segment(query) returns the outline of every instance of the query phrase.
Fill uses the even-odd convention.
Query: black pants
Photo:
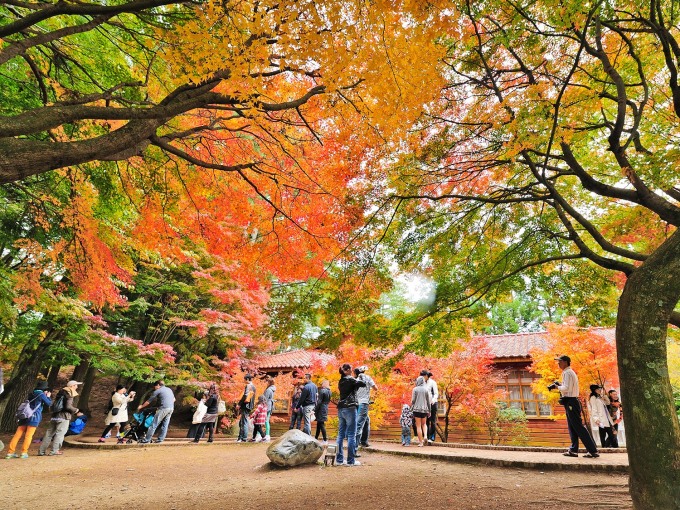
[[[122,422],[118,423],[112,423],[106,426],[106,427],[102,433],[100,438],[105,438],[106,435],[114,428],[118,425],[120,426],[119,428],[119,432],[123,431],[127,423],[128,422]]]
[[[618,448],[618,441],[617,437],[614,433],[614,427],[599,427],[599,433],[602,447],[609,447]]]
[[[315,439],[318,439],[321,432],[324,441],[327,441],[327,434],[325,424],[325,422],[321,422],[317,421],[317,426],[315,435]]]
[[[593,439],[587,429],[582,422],[580,401],[575,397],[563,397],[565,411],[568,424],[568,429],[571,440],[570,452],[578,453],[579,449],[579,438],[586,450],[590,453],[597,453],[597,448]]]
[[[255,424],[253,427],[253,434],[252,438],[254,441],[258,433],[261,435],[262,439],[266,438],[265,437],[264,425]]]
[[[213,441],[213,437],[215,425],[215,421],[207,423],[200,423],[197,428],[196,433],[194,437],[194,442],[198,443],[203,436],[207,427],[209,435],[208,441],[211,442]]]
[[[431,410],[430,415],[427,421],[427,431],[428,439],[432,441],[436,440],[436,433],[437,411],[437,403],[431,404]]]

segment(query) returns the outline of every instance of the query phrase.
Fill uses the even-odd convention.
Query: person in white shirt
[[[569,356],[563,355],[556,358],[559,367],[562,371],[562,383],[556,382],[550,387],[556,387],[561,393],[562,397],[559,402],[564,405],[568,426],[569,433],[571,440],[571,447],[562,455],[570,457],[578,457],[579,447],[579,438],[588,452],[584,457],[591,458],[595,458],[600,457],[593,439],[583,423],[581,416],[582,407],[578,397],[579,393],[578,377],[570,366],[571,361]]]
[[[368,415],[371,393],[371,389],[378,390],[377,386],[373,380],[366,372],[369,368],[364,365],[354,369],[355,378],[366,383],[366,387],[361,387],[357,389],[358,410],[357,419],[357,423],[356,446],[370,447],[368,441],[370,434],[370,418]],[[362,456],[357,452],[356,457]]]
[[[438,386],[436,382],[433,378],[433,373],[430,371],[426,371],[425,375],[426,385],[430,393],[431,403],[431,410],[427,425],[428,429],[427,431],[428,435],[427,439],[431,443],[435,441],[436,437],[436,429],[438,406]]]

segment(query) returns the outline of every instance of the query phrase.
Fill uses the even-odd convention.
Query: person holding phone
[[[111,406],[105,420],[105,427],[98,442],[104,443],[107,436],[113,428],[118,427],[118,433],[125,429],[128,419],[128,403],[134,400],[136,394],[134,391],[127,394],[127,388],[123,385],[117,385],[116,389],[111,398]]]

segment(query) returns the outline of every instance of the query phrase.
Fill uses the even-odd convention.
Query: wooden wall
[[[570,441],[567,429],[566,419],[556,419],[541,418],[528,420],[529,436],[528,446],[565,447],[569,445]],[[399,442],[401,437],[401,430],[398,413],[388,413],[385,424],[379,429],[371,428],[371,438],[378,440],[387,440]],[[478,430],[467,429],[459,426],[449,431],[449,442],[456,443],[489,444],[488,434],[482,429]],[[271,424],[272,436],[278,436],[287,430],[289,425],[289,414],[274,414],[275,421]],[[331,423],[336,423],[337,410],[333,404],[329,408],[329,415]],[[328,433],[330,438],[336,438],[336,430],[327,424]],[[314,435],[316,428],[316,423],[312,423],[312,434]],[[439,423],[443,428],[443,420],[440,416]]]

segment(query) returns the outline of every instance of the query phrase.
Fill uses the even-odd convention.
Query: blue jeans
[[[402,444],[406,445],[410,445],[411,441],[411,427],[406,427],[402,426],[401,439]]]
[[[241,408],[241,412],[239,420],[239,432],[238,439],[242,441],[248,441],[248,411]]]
[[[338,430],[336,464],[342,464],[344,460],[343,451],[343,442],[346,437],[348,441],[348,449],[347,464],[352,465],[355,463],[356,444],[356,429],[357,411],[356,407],[351,407],[347,408],[342,408],[338,409],[338,417],[339,419]]]
[[[301,425],[302,421],[302,413],[301,411],[295,412],[297,411],[292,411],[289,430],[290,429],[299,429]]]
[[[311,436],[311,416],[314,410],[315,405],[310,405],[302,408],[302,413],[304,420],[303,432]]]
[[[161,442],[165,439],[168,429],[171,416],[174,410],[173,408],[159,408],[156,412],[152,423],[147,432],[145,439],[147,442],[151,440],[157,428],[160,426],[160,432],[158,435],[158,441]]]
[[[358,407],[357,422],[356,430],[357,428],[356,438],[355,442],[357,446],[361,443],[361,438],[364,427],[368,419],[368,415],[369,403],[360,403]],[[366,443],[368,443],[368,434],[366,438]]]

